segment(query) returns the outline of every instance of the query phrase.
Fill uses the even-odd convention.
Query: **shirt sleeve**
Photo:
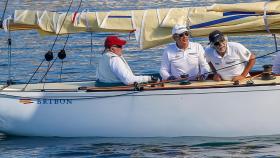
[[[240,57],[241,61],[249,61],[250,58],[252,53],[244,46],[241,44],[239,44],[238,49],[239,47],[239,52],[238,50]]]
[[[202,74],[206,75],[204,76],[207,77],[209,72],[210,72],[210,67],[207,61],[205,52],[202,46],[200,44],[198,48],[199,58],[199,63],[201,71],[201,75]]]
[[[206,61],[207,63],[211,62],[210,55],[209,56],[210,52],[211,51],[212,51],[210,46],[207,46],[205,49],[205,55]]]
[[[129,65],[123,61],[120,57],[112,57],[110,61],[110,66],[112,71],[122,82],[123,83],[127,85],[132,84],[135,82],[141,83],[144,82],[148,82],[150,80],[150,76],[135,76],[129,67]]]
[[[161,77],[165,80],[171,75],[170,68],[171,70],[170,65],[170,63],[168,58],[168,54],[166,50],[165,50],[162,56],[162,60],[161,64],[160,73]]]

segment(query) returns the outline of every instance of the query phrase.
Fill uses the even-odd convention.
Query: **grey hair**
[[[215,48],[214,43],[210,42],[212,43],[209,43],[209,44],[211,48]],[[229,42],[228,41],[228,37],[229,36],[225,35],[224,36],[225,41]]]

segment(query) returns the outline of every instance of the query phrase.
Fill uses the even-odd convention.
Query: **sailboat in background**
[[[0,92],[0,131],[11,135],[32,136],[87,137],[91,136],[116,137],[199,136],[240,136],[280,134],[280,120],[278,99],[280,92],[280,76],[274,75],[269,67],[263,72],[256,72],[250,77],[238,83],[227,81],[215,82],[211,80],[202,81],[194,81],[186,85],[184,79],[171,81],[163,81],[151,84],[137,84],[126,86],[104,87],[95,87],[95,81],[79,82],[71,82],[24,84],[10,84],[3,87]],[[13,17],[2,21],[5,31],[11,31],[37,29],[42,35],[59,35],[86,32],[134,32],[140,48],[146,49],[171,42],[171,28],[176,24],[187,24],[190,28],[193,36],[206,36],[212,31],[218,29],[227,34],[233,34],[280,33],[280,1],[232,4],[216,4],[209,7],[175,8],[124,11],[59,13],[46,11],[16,10]],[[49,61],[51,52],[44,57]]]

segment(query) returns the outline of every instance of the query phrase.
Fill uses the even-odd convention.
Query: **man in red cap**
[[[104,83],[113,83],[115,84],[122,83],[126,85],[132,84],[135,82],[142,83],[144,82],[157,81],[157,77],[145,76],[135,76],[132,71],[122,54],[122,49],[123,47],[126,43],[126,41],[121,39],[116,36],[108,36],[105,41],[104,45],[105,49],[100,60],[99,59],[99,64],[97,70],[97,77],[99,82]]]

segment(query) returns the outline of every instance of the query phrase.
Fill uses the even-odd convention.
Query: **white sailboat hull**
[[[280,134],[280,106],[278,102],[280,94],[280,86],[274,85],[266,86],[218,88],[167,90],[135,91],[97,92],[0,92],[0,131],[8,134],[24,136],[36,136],[83,137],[100,136],[103,137],[157,137],[162,136],[166,137],[189,136],[216,136],[221,137]],[[24,96],[26,100],[21,100]]]

